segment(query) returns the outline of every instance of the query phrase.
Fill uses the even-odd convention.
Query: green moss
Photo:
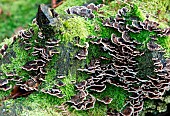
[[[78,71],[76,82],[80,82],[87,79],[89,76],[87,73]]]
[[[109,106],[109,107],[114,108],[118,111],[120,111],[125,103],[126,103],[126,99],[128,98],[128,95],[131,95],[125,91],[121,88],[115,87],[113,88],[114,87],[110,88],[111,89],[107,91],[112,95],[115,95],[113,97],[113,101],[112,102]],[[112,89],[113,91],[110,90]],[[110,93],[113,92],[112,94]]]
[[[121,36],[121,33],[116,30],[113,28],[103,26],[102,20],[98,18],[96,18],[96,25],[99,25],[100,29],[98,32],[94,32],[98,34],[96,35],[103,38],[109,38],[110,40],[111,36],[112,32],[113,33],[119,37]],[[113,18],[113,15],[112,16]]]
[[[129,9],[131,11],[127,13],[126,17],[138,17],[140,21],[142,21],[146,18],[145,17],[143,13],[139,8],[138,5],[135,4],[131,5]]]
[[[10,94],[10,91],[5,91],[5,92],[1,90],[0,91],[0,103],[1,105],[1,101],[2,99]]]
[[[54,104],[51,104],[55,101],[50,101],[51,103],[50,105],[48,100],[52,100],[51,99],[44,95],[40,93],[34,93],[29,96],[30,97],[24,98],[19,98],[15,100],[12,100],[12,99],[5,102],[9,102],[8,103],[9,108],[8,109],[6,105],[5,108],[9,110],[8,115],[10,112],[14,114],[15,111],[16,115],[25,116],[25,115],[34,116],[39,116],[41,114],[47,116],[62,116],[59,113],[54,110],[55,109]]]
[[[158,103],[157,110],[160,112],[166,112],[167,110],[167,105],[164,103]]]
[[[78,111],[74,110],[76,109],[71,109],[71,116],[105,116],[107,111],[107,106],[98,102],[97,102],[94,107],[93,109]]]
[[[23,81],[29,78],[29,73],[30,73],[32,72],[28,72],[22,69],[22,66],[26,64],[29,61],[37,59],[37,58],[33,56],[30,54],[33,50],[33,46],[32,48],[32,49],[27,51],[25,50],[24,49],[24,45],[22,45],[20,41],[22,41],[22,38],[17,38],[13,45],[7,49],[7,60],[6,58],[1,60],[2,64],[0,67],[0,71],[1,69],[4,73],[15,72],[16,72],[16,74],[24,78]],[[38,27],[34,25],[31,25],[29,26],[33,28],[35,33],[37,33],[31,38],[30,39],[30,43],[33,43],[32,47],[33,45],[34,47],[34,41],[37,37]],[[4,41],[5,42],[11,41],[9,40],[11,39]],[[11,44],[10,42],[9,45]]]
[[[167,104],[169,104],[170,102],[170,96],[167,96],[163,98],[162,101],[163,101]]]
[[[30,103],[33,102],[40,104],[38,105],[41,105],[42,108],[53,107],[56,105],[63,103],[63,99],[58,98],[54,96],[51,96],[51,95],[39,92],[36,92],[34,93],[29,96],[28,96],[27,100],[28,99],[28,103],[32,104]],[[27,102],[27,101],[25,102],[26,104]]]
[[[160,22],[164,22],[162,23],[169,25],[170,23],[170,18],[169,14],[170,8],[170,1],[168,0],[161,0],[163,1],[157,0],[143,0],[139,1],[133,0],[132,3],[134,3],[138,5],[138,7],[139,5],[141,10],[142,8],[143,12],[147,12],[146,13],[151,15],[152,18],[153,16],[155,21],[156,20]]]
[[[91,60],[91,59],[96,58],[102,57],[111,58],[111,57],[107,52],[103,52],[100,48],[99,46],[90,44],[90,46],[88,50],[89,51],[90,51],[88,55],[86,60],[87,64],[89,64]],[[105,63],[107,62],[102,62]]]
[[[82,44],[87,41],[92,41],[87,39],[86,39],[88,35],[98,36],[101,37],[106,38],[110,38],[111,34],[114,33],[115,33],[120,36],[120,33],[116,31],[115,30],[108,27],[104,27],[102,24],[102,20],[99,18],[97,17],[100,16],[100,14],[99,14],[95,12],[94,12],[96,16],[96,18],[93,20],[85,20],[84,18],[77,16],[72,17],[74,18],[70,18],[66,20],[63,20],[63,25],[60,29],[61,33],[63,34],[62,36],[58,36],[58,38],[61,38],[61,40],[66,42],[71,41],[73,41],[73,38],[79,36],[80,38],[80,45],[82,42]],[[97,31],[95,31],[95,27],[98,26],[99,28],[99,30]],[[115,1],[113,5],[113,6],[116,5]],[[112,15],[114,14],[110,15],[110,16],[114,16]],[[116,13],[115,10],[114,12]]]
[[[64,98],[65,101],[68,101],[70,99],[72,98],[70,97],[75,95],[75,91],[74,84],[71,83],[71,80],[76,80],[76,76],[74,75],[70,75],[70,74],[62,80],[64,83],[66,85],[60,88],[62,92],[62,93],[66,95]]]
[[[118,3],[117,1],[113,1],[111,2],[107,5],[106,5],[101,8],[100,7],[100,11],[104,11],[104,13],[99,15],[107,17],[114,16],[117,14],[118,9],[122,8],[122,7],[126,5],[122,2],[120,2]]]
[[[108,85],[107,83],[107,90],[106,88],[103,92],[99,93],[95,93],[94,96],[97,98],[101,99],[107,96],[108,97],[113,98],[112,102],[110,102],[112,103],[108,105],[108,107],[113,108],[119,111],[120,111],[120,110],[123,106],[124,105],[126,100],[128,97],[128,95],[130,95],[128,92],[119,87],[117,87],[113,85]],[[102,102],[101,104],[103,104]]]
[[[144,108],[145,108],[149,109],[147,108],[154,109],[156,108],[156,104],[155,106],[154,101],[148,100],[144,103]]]
[[[170,57],[170,36],[165,36],[167,37],[159,37],[158,39],[158,43],[166,50],[165,57],[168,58]]]
[[[97,19],[93,20],[84,20],[87,22],[85,23],[89,33],[88,35],[92,35],[96,36],[98,34],[94,31],[95,25],[97,25],[98,24],[96,20]],[[88,41],[88,40],[87,39],[87,41]]]
[[[55,96],[45,95],[47,97],[47,101],[46,102],[48,101],[49,105],[52,101],[55,105],[59,105],[67,101],[71,98],[71,96],[75,95],[74,85],[71,82],[71,80],[76,80],[76,76],[74,74],[74,76],[69,73],[69,75],[63,79],[59,80],[61,81],[66,85],[62,87],[60,87],[60,89],[65,96],[63,97],[65,98],[60,99],[62,98],[53,97]],[[44,88],[45,90],[48,89],[52,88],[57,82],[56,75],[56,70],[54,69],[50,69],[52,70],[47,71],[47,76],[46,74],[45,80],[46,80],[40,88]],[[38,93],[37,95],[39,96]],[[43,94],[42,96],[44,96]]]
[[[61,32],[62,30],[63,35],[60,36],[62,37],[58,37],[63,41],[68,42],[73,41],[74,37],[78,37],[76,36],[80,37],[80,42],[84,43],[86,40],[85,40],[86,38],[89,34],[88,28],[87,28],[85,19],[81,17],[75,17],[71,18],[67,19],[69,20],[64,20],[63,23],[63,27],[61,27]]]
[[[103,104],[97,103],[96,103],[94,107],[96,107],[94,109],[90,109],[88,115],[91,116],[105,116],[107,111],[107,106]]]
[[[42,85],[45,86],[45,89],[49,89],[53,87],[54,84],[56,84],[55,80],[56,74],[56,70],[54,69],[49,70],[47,71],[47,75],[45,76],[45,80],[46,80],[44,84]]]
[[[65,14],[65,10],[69,8],[69,7],[76,6],[80,6],[86,3],[88,0],[75,0],[77,1],[73,0],[71,0],[67,1],[66,2],[64,1],[62,5],[59,6],[55,9],[57,13],[58,12],[60,14]]]
[[[9,48],[9,45],[11,45],[13,40],[12,37],[11,38],[7,39],[9,38],[4,39],[3,42],[0,43],[0,47],[1,47],[5,44],[7,44]]]
[[[113,17],[116,15],[118,9],[126,5],[122,2],[118,3],[114,1],[107,6],[105,6],[99,10],[102,11],[106,11],[102,14],[95,12],[97,18],[93,19],[89,19],[85,20],[84,18],[78,16],[66,17],[69,19],[62,19],[62,25],[59,30],[61,31],[62,35],[55,35],[68,47],[66,49],[62,46],[61,50],[65,50],[65,53],[69,52],[69,55],[63,53],[61,57],[56,54],[53,58],[48,64],[46,68],[47,74],[45,78],[46,80],[39,89],[42,88],[48,89],[52,87],[56,82],[54,81],[56,77],[56,73],[59,74],[57,68],[63,68],[56,65],[56,62],[61,62],[61,61],[65,62],[60,64],[62,65],[68,63],[70,63],[66,69],[68,68],[68,74],[64,79],[60,79],[66,84],[64,87],[60,87],[62,93],[66,95],[65,97],[61,99],[56,97],[45,94],[41,92],[35,92],[26,98],[20,98],[16,100],[16,102],[21,101],[26,105],[30,106],[34,110],[27,110],[25,107],[23,115],[28,112],[32,115],[41,115],[40,112],[41,110],[42,115],[59,115],[55,110],[54,106],[59,105],[64,102],[68,101],[71,97],[76,94],[74,86],[71,82],[73,80],[79,82],[89,77],[89,75],[81,72],[75,73],[76,68],[84,68],[85,64],[89,64],[90,60],[93,58],[98,58],[102,56],[105,57],[110,58],[107,52],[101,52],[100,47],[90,44],[88,51],[90,51],[87,59],[79,62],[73,59],[77,49],[73,51],[69,49],[74,46],[67,46],[69,42],[70,43],[74,44],[74,37],[80,37],[80,44],[84,44],[85,42],[89,42],[92,40],[85,38],[89,35],[92,35],[104,38],[110,39],[112,33],[116,34],[117,36],[121,36],[121,34],[112,28],[102,26],[102,20],[97,16]],[[100,102],[96,102],[95,107],[96,108],[85,111],[76,111],[75,109],[71,109],[73,116],[85,116],[89,115],[96,116],[102,116],[106,115],[107,108],[113,108],[120,111],[123,106],[124,105],[129,94],[121,88],[111,85],[107,85],[107,89],[101,93],[92,93],[95,97],[101,99],[106,96],[113,98],[112,103],[107,106]],[[15,53],[17,57],[11,58],[11,64],[5,64],[1,65],[1,69],[4,72],[14,71],[12,70],[15,69],[18,75],[23,76],[27,78],[29,74],[20,68],[28,61],[36,59],[35,57],[31,57],[30,54],[32,50],[26,51],[16,43],[13,47]],[[141,33],[135,33],[137,34],[130,33],[131,37],[145,44],[146,49],[146,43],[151,39],[148,37],[155,34],[155,32],[141,31]],[[75,1],[71,0],[64,3],[60,6],[56,8],[56,11],[64,15],[64,10],[73,5],[81,5],[86,2],[81,0]],[[140,20],[144,20],[144,16],[138,6],[135,4],[130,13],[125,17],[135,16],[139,18]],[[159,41],[163,47],[169,50],[169,38],[159,38]],[[36,31],[34,37],[30,40],[35,46],[34,40],[37,36],[38,27],[34,27]],[[4,91],[2,95],[0,90],[0,98],[8,94],[9,96],[10,91],[5,92]],[[147,56],[137,60],[139,60],[142,63],[146,63]],[[99,26],[99,31],[94,31],[95,26]],[[147,70],[145,75],[150,75],[150,71],[152,69]],[[10,44],[10,40],[5,40],[5,42]],[[139,67],[143,70],[144,64]],[[108,62],[102,61],[103,65]],[[69,58],[70,62],[66,62]],[[38,111],[38,114],[33,113]],[[73,64],[76,66],[71,67]],[[142,77],[144,75],[139,75]]]
[[[15,59],[13,56],[11,59],[11,63],[9,64],[2,64],[1,66],[1,70],[5,73],[7,73],[15,71],[18,75],[23,76],[28,76],[28,74],[24,71],[23,71],[21,67],[24,65],[25,65],[26,62],[34,59],[34,57],[27,57],[29,56],[29,52],[26,51],[22,49],[18,43],[16,43],[13,45],[13,49],[16,56]]]
[[[31,22],[34,17],[35,17],[35,13],[36,13],[38,9],[38,5],[42,3],[48,3],[51,1],[47,0],[38,0],[34,1],[30,0],[22,1],[24,0],[1,0],[0,4],[0,8],[4,11],[3,12],[0,16],[0,28],[1,26],[0,35],[0,42],[4,40],[3,39],[7,37],[11,37],[13,35],[16,28],[20,27],[24,28],[28,26],[28,22]]]
[[[146,48],[146,45],[151,38],[149,37],[155,35],[155,32],[150,32],[146,30],[143,30],[139,33],[131,33],[129,34],[131,38],[132,38],[138,41],[139,42],[140,42],[144,45],[141,47]]]

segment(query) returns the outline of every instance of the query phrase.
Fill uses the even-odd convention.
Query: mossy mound
[[[71,99],[76,93],[75,86],[72,82],[80,82],[86,79],[90,76],[83,72],[77,71],[77,69],[87,67],[90,63],[93,58],[105,57],[109,59],[111,57],[108,53],[104,52],[96,45],[91,44],[90,41],[99,39],[100,38],[105,38],[110,39],[112,33],[121,38],[121,33],[116,30],[112,28],[103,26],[103,21],[109,17],[113,18],[116,17],[117,10],[125,6],[130,9],[131,12],[127,14],[126,18],[134,17],[143,22],[145,18],[145,14],[139,9],[138,5],[134,4],[132,8],[131,5],[133,4],[127,4],[120,2],[112,2],[108,5],[104,6],[98,11],[94,11],[96,18],[92,19],[86,17],[82,17],[75,15],[69,15],[65,14],[64,10],[73,5],[80,5],[85,3],[81,1],[78,1],[73,4],[73,2],[66,2],[55,10],[60,13],[60,20],[59,18],[60,25],[55,25],[56,31],[54,37],[61,40],[60,45],[56,48],[61,54],[55,54],[45,67],[46,73],[45,77],[45,81],[39,86],[39,90],[43,88],[44,89],[51,89],[55,83],[56,84],[58,80],[63,82],[66,85],[59,88],[65,96],[64,98],[59,98],[46,94],[41,91],[36,91],[31,94],[25,98],[21,97],[15,100],[11,99],[1,103],[3,103],[1,110],[6,109],[5,113],[10,114],[14,112],[19,115],[24,115],[28,112],[30,116],[35,115],[42,115],[39,113],[36,114],[32,112],[38,112],[42,111],[44,116],[45,115],[49,116],[54,115],[64,115],[62,111],[61,112],[55,107],[61,105]],[[23,77],[23,81],[27,81],[29,79],[33,72],[23,70],[22,66],[26,64],[29,61],[36,60],[38,56],[32,56],[33,48],[27,51],[25,51],[19,36],[16,41],[17,42],[11,43],[11,38],[4,41],[0,46],[7,44],[9,48],[5,57],[2,57],[0,62],[1,66],[0,69],[4,74],[15,71],[16,74]],[[85,116],[104,116],[109,108],[112,108],[120,111],[128,99],[129,93],[121,88],[113,85],[107,85],[107,89],[100,93],[91,93],[97,98],[102,98],[106,95],[114,99],[109,106],[97,101],[93,109],[82,111],[78,111],[72,108],[66,108],[66,113],[70,115]],[[153,75],[152,64],[154,63],[150,60],[144,61],[151,58],[149,53],[144,56],[140,58],[138,58],[140,70],[145,70],[139,73],[139,76]],[[142,31],[139,33],[130,33],[130,35],[133,39],[138,41],[144,44],[144,46],[137,49],[142,50],[146,50],[147,44],[150,40],[149,36],[152,36],[156,33],[152,31]],[[82,46],[89,42],[88,54],[85,59],[79,60],[75,58],[76,55],[82,48],[77,46],[77,43]],[[160,37],[158,41],[166,51],[166,57],[169,57],[170,52],[169,43],[170,37]],[[38,38],[38,34],[39,30],[35,24],[29,25],[34,31],[34,35],[29,39],[33,46],[38,44],[33,42]],[[5,92],[0,91],[0,98],[6,97],[10,94],[10,90]],[[61,76],[65,76],[63,79],[58,79],[57,76]],[[8,76],[4,75],[0,79],[8,78]],[[14,82],[9,83],[13,86],[17,83]],[[126,23],[131,24],[133,23],[130,20]],[[146,62],[149,66],[145,68]],[[104,61],[103,64],[107,64],[107,61]],[[94,38],[90,38],[89,36],[95,36]],[[20,106],[19,102],[22,102],[22,106]],[[13,107],[17,107],[16,109],[10,109]],[[23,110],[18,111],[19,107]],[[9,106],[5,104],[9,102]]]

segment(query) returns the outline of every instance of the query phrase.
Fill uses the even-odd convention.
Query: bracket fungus
[[[100,4],[96,6],[95,4],[91,3],[86,6],[75,6],[71,7],[66,10],[66,13],[71,14],[73,14],[88,18],[95,18],[95,14],[94,16],[93,11],[98,11],[98,9],[104,6],[104,4]]]
[[[6,55],[6,51],[8,48],[8,46],[9,45],[5,44],[1,47],[0,52],[0,53],[3,57],[4,56]]]
[[[77,55],[75,57],[80,60],[85,59],[86,59],[86,58],[88,54],[88,49],[89,45],[86,41],[85,45],[86,44],[85,46],[80,46],[82,45],[76,44],[76,45],[82,49],[77,53]]]
[[[35,43],[30,42],[35,34],[35,33],[33,28],[29,28],[28,30],[23,30],[19,31],[17,35],[14,36],[15,40],[13,43],[15,42],[17,38],[20,43],[21,47],[25,49],[24,50],[29,52],[32,51],[31,55],[36,57],[38,59],[30,60],[32,61],[28,61],[20,68],[28,72],[30,79],[29,79],[25,81],[22,80],[22,77],[15,77],[19,75],[9,73],[4,74],[11,79],[8,80],[6,79],[0,81],[0,89],[6,91],[12,88],[11,87],[10,85],[8,88],[8,81],[17,81],[16,85],[13,88],[9,97],[7,98],[12,98],[14,99],[23,96],[27,96],[33,92],[38,91],[38,87],[40,86],[43,81],[45,81],[46,70],[45,68],[49,61],[51,61],[51,60],[54,55],[59,53],[56,49],[56,48],[59,44],[60,40],[56,39],[52,34],[50,36],[44,32],[47,28],[54,24],[57,19],[57,13],[56,13],[51,9],[44,5],[40,5],[39,8],[36,19],[34,19],[33,23],[37,22],[36,23],[36,25],[40,28],[38,33],[38,37],[34,40]],[[60,93],[55,95],[54,91],[50,91],[44,92],[44,91],[42,92],[47,93],[54,96],[59,96],[57,97],[62,98],[64,95]],[[6,44],[2,46],[1,50],[0,50],[2,55],[5,55],[6,49],[7,51],[8,45]],[[64,84],[63,83],[59,81],[58,86],[64,86]],[[45,29],[44,27],[45,24]]]
[[[50,95],[55,96],[59,98],[62,98],[66,95],[62,94],[62,91],[58,88],[55,86],[51,89],[45,90],[44,89],[40,90],[44,93],[46,93]]]
[[[137,18],[127,16],[132,11],[128,8],[124,7],[119,9],[115,17],[105,18],[100,17],[102,28],[108,28],[116,33],[111,33],[109,37],[97,37],[92,35],[87,37],[83,46],[76,42],[75,46],[79,49],[72,55],[77,64],[83,61],[83,66],[75,67],[77,72],[88,74],[87,78],[80,79],[80,81],[66,75],[53,72],[51,73],[56,73],[54,77],[55,79],[52,88],[38,88],[44,83],[50,80],[46,79],[50,69],[46,70],[49,64],[55,62],[55,67],[56,65],[55,56],[60,53],[57,49],[63,50],[62,41],[63,40],[56,37],[56,33],[61,34],[61,30],[57,33],[54,28],[59,22],[60,15],[50,8],[44,5],[39,5],[38,12],[36,17],[32,22],[38,27],[38,31],[31,28],[27,30],[22,30],[18,32],[18,35],[14,35],[12,44],[19,41],[19,46],[33,58],[27,59],[20,68],[23,71],[27,72],[27,80],[23,77],[14,73],[5,73],[6,79],[0,79],[0,90],[8,91],[11,87],[9,81],[15,81],[16,83],[9,97],[14,99],[23,96],[27,96],[33,92],[39,90],[43,93],[59,98],[64,98],[67,93],[62,91],[68,84],[67,81],[68,78],[72,80],[71,85],[76,90],[67,99],[66,103],[77,110],[88,110],[94,108],[95,104],[99,102],[100,103],[108,106],[115,99],[111,96],[105,95],[100,98],[96,97],[94,94],[105,92],[108,88],[108,85],[112,87],[114,86],[119,87],[130,93],[128,98],[125,104],[120,111],[112,111],[112,109],[108,109],[106,116],[138,116],[144,106],[145,99],[160,99],[170,87],[170,58],[164,58],[165,51],[162,46],[158,44],[158,37],[170,36],[170,28],[163,29],[159,28],[159,23],[152,21],[151,22],[147,16],[143,22]],[[91,19],[96,19],[94,12],[100,12],[100,8],[104,5],[99,5],[91,4],[84,6],[75,6],[71,7],[66,10],[66,14],[76,14],[76,15]],[[140,62],[137,59],[144,56],[147,52],[151,54],[153,66],[154,75],[148,75],[141,77],[138,75],[141,70],[139,66]],[[155,33],[150,36],[148,41],[143,43],[134,39],[131,35],[139,34],[144,31]],[[96,56],[89,59],[88,57],[95,52],[89,50],[93,46],[97,46],[97,50],[99,48],[102,55]],[[6,43],[0,49],[0,55],[5,56],[6,52],[9,47]],[[84,65],[85,59],[89,60],[89,64]],[[62,68],[61,64],[58,68]],[[66,83],[62,81],[66,79]],[[139,48],[145,48],[145,50]],[[102,54],[108,54],[105,56]]]
[[[10,87],[12,86],[9,86],[7,85],[9,81],[7,80],[9,79],[0,79],[0,90],[6,91],[12,88]]]
[[[114,34],[112,34],[110,39],[105,38],[101,38],[95,41],[91,41],[91,43],[96,45],[100,47],[103,51],[108,53],[111,57],[108,64],[102,64],[100,60],[109,60],[106,58],[100,57],[97,64],[93,63],[92,65],[88,65],[86,68],[77,70],[79,71],[85,72],[90,75],[90,80],[89,78],[83,81],[76,84],[76,87],[79,92],[74,96],[72,98],[71,102],[73,107],[78,110],[82,109],[83,111],[88,109],[84,103],[84,96],[80,97],[80,91],[88,91],[88,94],[91,95],[90,93],[95,92],[102,92],[107,88],[106,84],[116,85],[114,86],[120,87],[132,94],[127,102],[123,111],[115,113],[108,113],[107,116],[118,115],[129,116],[133,115],[135,116],[139,115],[140,111],[142,111],[144,103],[144,99],[159,99],[163,96],[165,92],[169,90],[169,70],[165,67],[170,65],[167,65],[166,61],[170,59],[165,59],[162,54],[164,54],[164,50],[163,50],[162,46],[156,43],[157,39],[156,38],[160,36],[168,35],[170,29],[162,29],[158,28],[159,24],[148,19],[144,20],[144,22],[133,19],[131,25],[126,23],[127,21],[132,19],[126,19],[126,14],[130,11],[124,7],[119,10],[115,18],[109,18],[105,20],[103,18],[103,26],[115,29],[120,33],[121,33],[121,37],[118,37]],[[145,80],[137,76],[138,72],[137,64],[138,66],[139,62],[135,59],[144,55],[145,51],[138,50],[137,47],[144,45],[130,37],[130,33],[139,33],[144,30],[156,32],[156,37],[151,36],[152,40],[147,43],[147,48],[153,55],[153,61],[155,68],[154,70],[156,74],[155,76],[147,76]],[[105,104],[109,104],[112,102],[112,98],[106,97],[102,99],[96,99]],[[76,100],[81,102],[75,103]],[[92,8],[96,9],[95,7]],[[88,6],[91,7],[93,6]],[[97,98],[92,98],[95,99]]]
[[[92,12],[92,10],[87,8],[88,7],[82,6],[74,6],[66,10],[66,13],[70,14],[74,14],[85,17],[91,18],[95,18],[95,16]]]

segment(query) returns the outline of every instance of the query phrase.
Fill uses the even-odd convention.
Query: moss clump
[[[16,113],[16,115],[25,116],[25,115],[34,116],[39,116],[41,114],[47,116],[62,116],[59,113],[54,110],[55,108],[54,104],[52,103],[55,101],[49,101],[54,105],[50,105],[48,100],[52,100],[50,98],[45,95],[40,93],[41,94],[37,93],[34,93],[32,94],[26,98],[19,98],[15,100],[9,100],[4,102],[8,102],[9,106],[10,107],[9,112],[12,112],[14,114],[15,111]],[[4,108],[7,109],[7,107]]]
[[[112,28],[103,26],[102,19],[98,18],[99,17],[99,14],[96,14],[98,17],[96,18],[97,19],[92,22],[93,26],[93,30],[92,28],[93,31],[91,31],[92,33],[90,34],[97,36],[98,37],[105,38],[109,38],[110,39],[112,33],[113,33],[118,36],[121,36],[121,34],[116,30]],[[99,31],[94,31],[96,26],[100,27],[99,28]],[[113,15],[110,16],[113,17]]]
[[[138,1],[134,0],[131,2],[137,4],[140,8],[141,9],[148,14],[149,14],[153,17],[156,18],[157,21],[162,22],[165,24],[169,24],[168,25],[170,24],[170,19],[169,15],[170,9],[170,1],[168,0],[162,0],[164,1],[156,0],[142,0]]]
[[[56,70],[54,69],[49,70],[47,71],[47,75],[45,76],[45,80],[46,80],[44,84],[42,85],[46,88],[43,89],[48,89],[52,88],[54,84],[56,84],[55,80],[56,74]]]
[[[69,20],[64,20],[63,23],[63,27],[61,27],[61,32],[64,34],[60,36],[62,37],[59,36],[59,39],[60,37],[62,41],[66,42],[73,41],[73,38],[78,36],[79,38],[80,36],[80,42],[84,43],[85,41],[85,40],[89,34],[88,28],[87,28],[85,19],[81,17],[75,17],[71,18],[67,19]]]
[[[34,112],[38,111],[42,111],[46,115],[59,115],[58,113],[54,113],[54,108],[55,109],[54,105],[59,105],[67,101],[76,93],[74,85],[70,82],[75,79],[77,83],[89,77],[89,75],[81,72],[76,73],[78,68],[84,68],[86,63],[88,65],[93,58],[98,58],[102,56],[105,57],[110,58],[112,57],[105,52],[101,52],[100,47],[90,44],[88,51],[90,51],[88,55],[86,60],[79,61],[74,58],[75,55],[79,49],[74,46],[75,41],[74,40],[76,36],[80,38],[80,44],[84,44],[86,42],[90,43],[91,39],[87,39],[87,35],[94,35],[99,37],[106,38],[110,39],[112,32],[118,36],[122,36],[119,32],[114,30],[113,28],[105,27],[102,25],[102,21],[98,16],[105,16],[103,18],[114,17],[118,9],[126,5],[122,2],[118,3],[114,1],[100,9],[106,11],[102,14],[95,12],[96,18],[91,20],[90,18],[86,20],[82,17],[76,16],[67,17],[67,19],[63,18],[61,27],[59,29],[61,33],[55,36],[62,40],[61,45],[59,49],[61,53],[60,55],[55,55],[49,63],[46,68],[47,74],[45,78],[46,80],[39,89],[43,88],[46,89],[50,89],[55,84],[57,79],[56,75],[62,74],[67,76],[61,80],[67,85],[61,88],[62,93],[66,95],[64,98],[60,99],[56,97],[45,94],[41,92],[35,92],[26,98],[22,98],[16,99],[24,102],[24,104],[29,106],[34,110],[29,110],[30,116]],[[102,103],[98,102],[95,104],[95,108],[85,111],[77,111],[70,108],[72,115],[76,116],[85,116],[89,115],[96,116],[101,116],[106,115],[107,108],[113,108],[119,111],[121,110],[127,99],[129,94],[121,88],[111,85],[107,85],[106,90],[101,93],[97,93],[88,91],[97,98],[101,99],[107,96],[113,98],[112,103],[107,106]],[[25,77],[25,80],[29,76],[28,72],[24,72],[21,68],[26,62],[37,58],[30,56],[32,50],[26,51],[19,47],[18,41],[13,47],[15,53],[17,57],[11,58],[11,64],[5,64],[1,65],[1,69],[5,72],[16,70],[17,74]],[[130,36],[135,39],[139,41],[144,43],[146,49],[146,43],[151,39],[148,37],[155,34],[155,32],[141,31],[141,33],[137,33],[135,34],[131,33]],[[126,18],[133,16],[137,17],[141,20],[144,20],[143,14],[140,10],[137,5],[132,6],[134,7],[126,6],[131,9],[131,12],[127,14]],[[72,0],[71,1],[65,2],[55,10],[64,14],[63,6],[65,9],[72,6],[72,4],[77,5],[84,3],[84,1],[78,1],[74,2],[74,4]],[[140,67],[142,71],[144,67],[144,64],[141,65],[141,63],[146,63],[145,59],[151,56],[146,56],[139,59],[137,59],[141,62]],[[152,75],[150,67],[149,66],[147,72],[142,72],[140,76],[147,75]],[[36,28],[35,36],[29,41],[35,45],[34,40],[37,36],[38,28]],[[160,41],[165,47],[169,49],[169,46],[164,43],[169,40],[165,39]],[[94,31],[96,26],[100,27],[98,31]],[[106,64],[109,60],[107,61],[102,62],[102,64]],[[25,113],[27,113],[28,109],[24,109]],[[48,110],[46,112],[41,110]],[[37,115],[41,115],[39,112]],[[10,41],[6,41],[7,43]]]
[[[90,76],[84,72],[82,72],[78,71],[76,82],[78,82],[78,83],[88,78]]]
[[[107,83],[106,87],[107,85],[107,89],[106,89],[101,93],[94,93],[94,96],[97,98],[101,99],[105,97],[108,97],[113,98],[112,103],[107,106],[110,108],[117,109],[115,110],[120,111],[124,104],[125,104],[126,100],[130,94],[121,88],[119,87],[117,87],[113,85],[108,85]],[[103,104],[105,103],[101,103],[99,104]]]
[[[167,109],[167,105],[163,103],[159,103],[157,107],[157,110],[160,112],[165,112]]]
[[[170,96],[167,96],[163,98],[162,101],[163,101],[167,104],[169,104],[170,102]]]
[[[145,101],[144,105],[144,109],[155,109],[156,108],[156,104],[155,106],[154,101],[148,100],[146,101]]]
[[[64,83],[66,85],[60,88],[62,92],[62,93],[66,95],[64,98],[65,102],[71,99],[72,98],[70,97],[75,95],[75,91],[74,84],[71,83],[71,80],[76,80],[76,76],[74,75],[69,74],[69,75],[62,80]]]
[[[95,108],[87,110],[83,111],[85,110],[81,111],[77,111],[74,109],[70,109],[71,113],[71,116],[105,116],[107,111],[107,106],[98,102],[97,102],[94,107]]]
[[[168,58],[170,57],[170,36],[166,36],[168,37],[159,37],[158,39],[158,43],[166,50],[165,57]]]
[[[7,91],[3,92],[5,91],[0,91],[0,104],[1,102],[1,101],[4,97],[9,95],[10,93],[10,91]]]
[[[120,2],[118,3],[117,1],[113,1],[111,2],[107,5],[106,5],[99,10],[105,12],[103,14],[99,14],[106,17],[115,16],[116,15],[118,10],[126,5],[122,2]]]
[[[145,17],[143,13],[136,4],[134,4],[130,5],[129,9],[130,7],[130,12],[127,13],[126,17],[135,17],[139,19],[141,21],[142,21],[146,18]]]
[[[5,73],[7,73],[15,71],[16,73],[17,74],[21,76],[28,76],[25,71],[23,71],[21,67],[24,65],[25,65],[26,62],[34,59],[34,57],[27,57],[29,56],[29,52],[26,51],[22,49],[18,43],[15,43],[13,46],[14,54],[15,52],[16,56],[11,58],[11,63],[9,64],[2,64],[1,66],[1,70]]]
[[[144,30],[143,30],[139,33],[130,33],[130,37],[134,38],[133,39],[137,40],[142,43],[143,43],[145,47],[146,49],[146,43],[150,40],[150,36],[152,36],[156,33],[155,32],[151,32]]]
[[[96,103],[94,107],[96,107],[94,109],[90,109],[88,113],[88,115],[93,116],[105,116],[107,111],[107,106],[103,104],[99,103]]]
[[[74,85],[70,82],[73,80],[76,80],[76,73],[74,73],[74,76],[71,72],[70,74],[70,69],[68,75],[62,79],[57,79],[57,74],[58,74],[56,69],[54,67],[56,66],[54,65],[51,70],[50,70],[49,66],[47,69],[48,69],[46,77],[45,76],[46,81],[42,86],[41,88],[44,87],[44,89],[49,89],[53,87],[57,82],[58,80],[62,81],[65,85],[66,86],[60,87],[60,89],[64,95],[66,95],[65,97],[61,99],[60,98],[56,98],[55,96],[56,104],[56,105],[60,105],[60,104],[64,103],[70,99],[75,93]],[[55,97],[51,97],[51,100],[55,100],[53,98]],[[46,95],[49,96],[50,98],[50,95]],[[50,100],[49,104],[51,102]]]
[[[90,44],[90,46],[88,50],[90,51],[88,56],[87,57],[86,62],[88,65],[93,58],[98,58],[102,57],[111,58],[111,56],[106,52],[102,52],[101,48],[99,46]],[[102,62],[102,63],[106,63],[107,61],[106,62]],[[102,54],[101,55],[101,53],[102,53]],[[109,62],[109,61],[108,60],[108,62]]]
[[[23,41],[18,38],[17,38],[13,45],[10,47],[9,45],[8,53],[12,53],[8,55],[11,55],[6,57],[9,57],[9,61],[3,62],[4,58],[2,61],[1,59],[2,65],[0,67],[0,71],[1,69],[4,73],[15,72],[16,72],[16,74],[24,78],[24,79],[28,79],[30,77],[28,76],[30,72],[28,72],[24,70],[22,70],[22,66],[26,64],[26,62],[37,59],[36,57],[31,55],[32,50],[33,52],[33,47],[32,49],[27,51],[25,50],[24,49],[24,45],[22,45],[20,41]],[[34,47],[34,41],[37,37],[37,33],[32,38],[30,38],[30,43],[33,43],[32,47],[33,45]],[[39,32],[38,31],[38,28],[36,26],[32,26],[33,30],[34,28],[35,33]]]
[[[9,38],[4,39],[3,42],[0,43],[0,48],[5,44],[7,44],[9,47],[11,45],[13,40],[12,37],[11,38],[7,39]]]

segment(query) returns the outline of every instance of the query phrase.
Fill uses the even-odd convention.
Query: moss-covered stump
[[[166,25],[163,27],[156,22],[150,20],[151,17],[146,16],[140,9],[137,4],[117,2],[112,2],[107,5],[97,5],[91,4],[83,6],[72,6],[68,7],[68,3],[64,2],[65,9],[61,6],[55,9],[51,9],[44,5],[39,6],[36,18],[27,30],[21,30],[17,35],[5,40],[0,44],[1,48],[0,72],[0,99],[1,97],[0,115],[28,115],[32,116],[39,115],[60,115],[81,116],[130,115],[144,115],[149,112],[155,112],[156,115],[161,112],[165,112],[167,107],[166,104],[169,104],[168,97],[169,93],[169,67],[170,63],[169,56],[170,52],[169,45],[170,35],[169,37],[170,29]],[[56,14],[55,10],[59,12]],[[77,3],[75,5],[81,5]]]

